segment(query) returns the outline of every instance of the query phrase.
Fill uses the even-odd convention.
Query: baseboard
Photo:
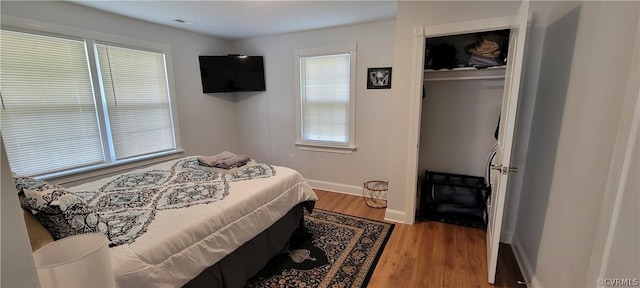
[[[508,244],[512,244],[513,240],[513,232],[508,232],[502,231],[501,236],[500,242],[506,243]]]
[[[406,213],[403,211],[395,210],[387,208],[385,212],[385,215],[384,220],[389,221],[401,223],[406,223],[405,221]]]
[[[511,246],[518,265],[521,271],[526,282],[530,283],[527,287],[540,288],[542,287],[539,282],[536,276],[530,261],[522,249],[521,244],[517,236],[512,236],[512,241]]]
[[[306,179],[309,184],[315,189],[345,194],[357,196],[362,196],[362,186],[357,186],[337,183],[325,181],[318,180]]]
[[[530,287],[535,288],[542,288],[542,286],[539,282],[537,277],[534,275],[532,278],[531,282]]]
[[[362,196],[362,190],[363,188],[359,186],[349,185],[319,180],[307,179],[307,181],[311,186],[312,188],[320,190],[350,195],[357,196]],[[405,221],[406,213],[403,211],[395,210],[387,208],[385,212],[385,216],[384,220],[389,221],[401,223],[406,223]]]

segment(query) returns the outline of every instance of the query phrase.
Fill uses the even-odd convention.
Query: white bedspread
[[[194,205],[175,209],[155,210],[155,219],[148,225],[147,230],[132,243],[119,245],[110,249],[117,285],[121,287],[178,287],[185,284],[206,268],[214,264],[274,223],[298,203],[318,198],[305,180],[297,171],[285,167],[271,166],[275,171],[275,176],[242,181],[228,181],[229,189],[225,198],[211,203]],[[71,191],[97,190],[119,177],[115,176],[70,188]],[[156,170],[169,170],[178,160],[166,162],[133,172]]]

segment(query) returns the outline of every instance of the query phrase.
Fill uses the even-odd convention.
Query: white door
[[[504,208],[507,184],[508,183],[511,154],[521,77],[527,28],[529,1],[524,1],[519,9],[511,28],[505,84],[500,121],[497,152],[492,173],[492,185],[491,198],[488,208],[488,221],[486,237],[487,252],[488,282],[493,284],[495,279]]]

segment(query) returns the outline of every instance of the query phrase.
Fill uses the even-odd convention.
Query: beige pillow
[[[52,236],[48,230],[36,219],[32,213],[23,209],[24,218],[31,246],[33,251],[37,250],[43,246],[54,241]]]

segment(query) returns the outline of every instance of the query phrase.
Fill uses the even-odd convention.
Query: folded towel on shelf
[[[223,152],[212,156],[202,156],[198,157],[198,161],[201,165],[211,167],[215,167],[219,168],[228,169],[239,167],[245,165],[250,159],[250,157],[246,155],[237,155],[228,151]]]

